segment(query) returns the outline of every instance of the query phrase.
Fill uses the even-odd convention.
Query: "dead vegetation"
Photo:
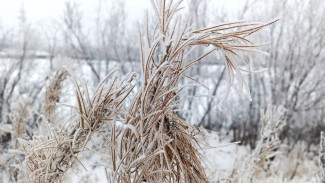
[[[54,76],[50,81],[50,82],[47,88],[46,87],[46,92],[44,101],[43,114],[46,119],[51,123],[55,123],[56,115],[56,102],[57,104],[60,100],[60,98],[62,87],[63,81],[67,78],[68,74],[69,73],[62,68],[57,70],[55,75]]]
[[[270,172],[273,172],[270,168],[271,164],[274,159],[279,153],[280,145],[279,134],[284,126],[285,125],[284,118],[284,108],[277,108],[270,106],[265,112],[261,112],[262,116],[262,125],[260,139],[256,147],[251,154],[246,157],[242,163],[238,163],[238,167],[235,167],[230,178],[231,182],[241,183],[250,182],[258,182],[268,176]]]
[[[58,131],[51,126],[56,120],[55,104],[59,99],[63,81],[67,76],[67,71],[58,71],[46,91],[44,110],[44,120],[48,127],[48,135],[44,137],[34,137],[32,141],[19,140],[21,147],[21,153],[26,157],[21,167],[21,181],[30,182],[60,182],[64,180],[64,176],[73,165],[82,163],[78,158],[79,154],[89,149],[87,145],[93,135],[105,123],[109,123],[109,138],[111,165],[106,168],[108,182],[209,182],[208,178],[202,165],[202,157],[198,150],[200,146],[199,140],[196,136],[197,128],[181,118],[180,98],[179,94],[190,84],[181,85],[180,81],[185,78],[189,79],[196,84],[202,85],[184,73],[193,65],[204,60],[207,56],[215,52],[221,53],[224,57],[228,82],[228,88],[222,99],[221,104],[227,97],[236,77],[240,84],[240,90],[244,87],[249,91],[241,72],[250,72],[250,66],[246,59],[245,55],[258,52],[257,47],[249,40],[249,36],[277,20],[266,23],[253,23],[239,22],[222,24],[217,26],[195,30],[178,13],[182,9],[181,5],[182,1],[151,0],[156,22],[152,29],[147,22],[144,31],[139,28],[142,72],[140,78],[141,84],[126,109],[124,104],[135,86],[131,84],[136,74],[130,74],[120,81],[117,76],[112,78],[114,71],[103,80],[92,95],[86,83],[81,84],[77,79],[73,79],[76,91],[77,106],[70,106],[74,113],[64,127]],[[275,121],[275,127],[266,122],[262,135],[266,142],[267,146],[262,146],[256,150],[255,154],[263,158],[253,164],[264,164],[267,155],[262,153],[272,151],[277,144],[277,138],[273,136],[273,129],[279,129],[282,125]],[[206,46],[206,53],[193,60],[189,60],[188,55],[199,46]],[[240,61],[246,64],[247,68],[238,66]]]
[[[78,115],[72,116],[71,119],[65,127],[57,133],[48,122],[48,136],[40,139],[36,137],[31,141],[19,140],[21,145],[22,152],[25,156],[25,160],[22,165],[22,171],[24,175],[24,181],[29,182],[58,182],[62,181],[65,173],[77,162],[81,163],[78,159],[78,154],[88,149],[86,146],[95,132],[105,123],[116,121],[121,114],[123,104],[126,98],[132,90],[133,86],[129,83],[132,81],[132,76],[126,78],[121,81],[116,77],[110,80],[110,82],[107,86],[103,84],[111,77],[114,72],[112,72],[98,87],[94,95],[90,97],[89,92],[86,85],[83,93],[79,83],[74,79],[76,87],[76,94],[78,103],[78,107],[72,107]]]

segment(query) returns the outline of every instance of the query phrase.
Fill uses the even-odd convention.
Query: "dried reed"
[[[73,108],[78,115],[72,117],[67,126],[57,134],[49,123],[50,136],[43,138],[34,137],[33,141],[28,142],[20,139],[25,160],[22,167],[27,182],[53,182],[62,181],[65,173],[78,161],[78,154],[86,150],[86,146],[93,134],[101,127],[104,122],[111,124],[110,147],[111,166],[106,168],[107,178],[111,182],[209,182],[201,163],[201,156],[198,151],[199,143],[194,133],[197,128],[180,118],[179,95],[187,85],[180,85],[179,81],[184,77],[192,79],[184,74],[189,68],[214,52],[220,52],[224,57],[226,65],[228,78],[228,89],[222,101],[226,99],[235,78],[235,72],[241,87],[248,87],[240,72],[244,71],[250,72],[250,68],[246,70],[240,67],[238,61],[240,59],[249,66],[244,55],[256,52],[255,48],[259,47],[248,40],[248,36],[275,22],[263,23],[252,23],[238,22],[225,24],[193,31],[187,23],[183,24],[181,16],[176,16],[181,9],[180,5],[183,0],[173,1],[161,0],[157,1],[151,0],[157,23],[150,29],[147,22],[145,32],[145,41],[143,41],[142,32],[139,28],[140,37],[141,63],[142,69],[141,86],[132,100],[127,112],[123,114],[122,105],[134,87],[130,83],[135,75],[131,74],[119,83],[115,77],[107,87],[103,84],[111,74],[101,83],[91,98],[86,83],[83,87],[84,93],[76,80],[75,81],[78,106]],[[44,109],[45,116],[51,123],[55,120],[53,103],[57,101],[59,96],[58,91],[53,94],[48,93],[46,97],[46,105]],[[187,56],[198,46],[211,46],[212,48],[201,56],[191,61]],[[61,87],[60,83],[65,78],[65,74],[58,72],[48,90],[59,91]],[[265,152],[262,148],[256,152]]]
[[[231,178],[232,182],[237,183],[256,182],[253,180],[258,180],[257,176],[258,177],[261,172],[267,171],[270,166],[272,160],[278,153],[279,146],[281,143],[278,136],[285,124],[284,119],[284,109],[280,107],[276,108],[276,107],[269,106],[265,113],[261,112],[262,126],[260,139],[257,144],[253,152],[241,163],[239,167],[234,169]]]
[[[146,28],[145,41],[142,40],[142,33],[139,29],[142,70],[141,86],[130,106],[128,115],[125,121],[125,127],[112,135],[111,144],[112,167],[107,169],[107,174],[110,182],[209,182],[201,163],[200,154],[198,150],[198,140],[192,132],[196,128],[180,118],[177,113],[180,109],[178,97],[185,86],[180,86],[179,82],[189,68],[215,51],[219,51],[224,55],[227,67],[229,85],[225,100],[234,81],[234,72],[236,72],[242,87],[247,82],[240,76],[243,69],[238,66],[237,59],[242,58],[246,64],[243,54],[253,52],[257,46],[252,44],[247,37],[262,28],[276,22],[274,21],[265,24],[240,22],[225,24],[203,29],[192,31],[186,22],[183,26],[181,17],[176,15],[178,11],[182,9],[180,5],[182,1],[170,1],[162,0],[158,1],[151,0],[152,5],[155,12],[157,23],[151,31],[147,21]],[[211,50],[196,59],[189,61],[187,57],[197,46],[210,46],[214,46]]]
[[[55,120],[57,116],[56,111],[56,103],[59,102],[62,88],[63,81],[67,78],[68,74],[69,73],[62,68],[58,70],[54,76],[50,81],[49,85],[46,87],[46,91],[45,96],[43,110],[43,114],[46,120],[47,120],[51,123],[55,123],[54,119]]]
[[[36,137],[31,141],[20,140],[25,158],[21,168],[22,168],[25,177],[24,181],[29,182],[55,182],[62,181],[67,171],[77,162],[81,163],[78,159],[78,154],[88,149],[86,146],[91,139],[92,135],[105,123],[114,121],[121,114],[123,103],[133,88],[130,83],[132,81],[133,75],[119,82],[116,76],[107,87],[104,82],[115,72],[111,72],[106,78],[98,87],[93,97],[90,97],[88,89],[85,85],[84,94],[82,93],[81,87],[75,79],[78,107],[71,106],[75,111],[78,114],[70,120],[67,126],[58,133],[56,133],[49,122],[49,136],[41,138]]]
[[[12,123],[11,138],[11,149],[15,150],[19,148],[18,138],[22,138],[25,133],[27,125],[26,126],[27,121],[31,118],[31,99],[27,98],[20,97],[17,101],[13,106],[13,108],[9,116]],[[10,181],[15,182],[19,181],[19,170],[18,168],[14,166],[9,166],[11,167],[6,167],[9,169]],[[8,164],[14,164],[14,161],[20,157],[16,157],[16,154],[8,153],[8,157],[6,158],[10,158],[7,161]]]

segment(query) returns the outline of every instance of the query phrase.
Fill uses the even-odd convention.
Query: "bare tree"
[[[280,22],[275,26],[269,28],[270,44],[266,47],[271,56],[267,57],[258,57],[254,59],[262,60],[255,66],[260,67],[267,67],[268,71],[266,76],[261,78],[256,78],[249,76],[248,82],[253,91],[252,95],[254,103],[249,104],[249,114],[247,121],[258,121],[258,108],[266,106],[269,101],[274,105],[279,106],[283,106],[287,109],[286,112],[287,124],[282,133],[281,137],[286,138],[291,145],[294,145],[297,140],[307,140],[305,136],[310,136],[314,131],[317,135],[321,132],[316,130],[320,123],[319,119],[323,112],[322,107],[325,97],[325,87],[324,74],[325,65],[323,61],[325,57],[324,53],[325,41],[324,34],[325,30],[324,13],[321,9],[324,7],[324,2],[320,0],[299,2],[288,0],[284,1],[274,1],[262,4],[252,3],[255,1],[246,1],[250,3],[243,18],[248,20],[250,16],[266,18],[265,14],[269,15],[269,18],[280,17]],[[253,123],[249,126],[256,128]],[[258,12],[258,8],[264,10]],[[318,139],[319,135],[314,137]],[[316,142],[310,139],[308,141]]]
[[[125,75],[127,72],[124,66],[127,57],[129,44],[126,41],[126,27],[125,22],[126,18],[125,5],[125,0],[109,1],[111,3],[103,2],[102,0],[98,0],[98,4],[96,22],[96,29],[95,31],[97,56],[99,60],[104,60],[105,64],[105,72],[108,73],[109,71],[109,62],[113,60],[117,61],[120,63],[122,71]]]
[[[318,109],[325,99],[325,83],[324,79],[325,74],[323,71],[325,67],[323,61],[325,57],[324,52],[325,42],[325,38],[324,34],[325,30],[324,12],[318,8],[324,7],[324,2],[320,1],[310,1],[298,2],[287,1],[281,4],[282,17],[282,21],[277,27],[271,28],[270,35],[272,36],[270,49],[271,55],[269,58],[270,68],[269,72],[271,84],[271,96],[273,104],[278,105],[283,105],[287,110],[287,116],[288,124],[285,129],[284,136],[290,136],[295,141],[303,138],[303,130],[293,129],[300,126],[302,127],[307,123],[311,122],[307,119],[317,113]],[[289,12],[284,9],[294,9],[294,5],[297,11]],[[295,30],[294,34],[291,30]],[[321,13],[315,13],[316,11]]]
[[[20,25],[20,29],[18,33],[19,36],[17,42],[18,46],[14,53],[10,53],[10,55],[8,55],[9,59],[13,59],[13,64],[10,65],[9,68],[3,71],[1,76],[0,85],[0,122],[3,121],[3,122],[8,121],[3,118],[5,114],[7,112],[10,112],[10,106],[11,100],[14,94],[14,92],[18,85],[22,77],[22,71],[24,68],[25,62],[28,56],[28,51],[30,44],[30,35],[31,29],[26,19],[25,11],[23,7],[21,8],[19,19]],[[8,110],[6,112],[4,110]]]
[[[55,20],[50,20],[49,22],[45,22],[41,24],[42,34],[44,37],[44,43],[47,51],[49,55],[48,55],[50,63],[50,68],[53,72],[54,69],[53,62],[58,53],[58,44],[60,41],[61,36],[60,33],[60,23]]]
[[[100,75],[95,67],[94,62],[93,64],[92,60],[94,56],[92,50],[91,41],[91,37],[87,36],[88,35],[85,29],[84,25],[82,12],[78,4],[67,2],[65,7],[64,14],[64,38],[66,43],[69,47],[69,51],[75,59],[80,59],[85,60],[85,61],[90,68],[92,73],[93,73],[94,79],[94,83],[98,83],[100,79]]]

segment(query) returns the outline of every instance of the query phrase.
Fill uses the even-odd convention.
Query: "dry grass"
[[[250,155],[243,160],[238,166],[234,168],[232,174],[230,178],[231,182],[239,183],[254,182],[259,182],[265,178],[270,171],[270,166],[273,160],[279,152],[278,151],[281,143],[278,136],[282,129],[285,124],[284,119],[284,109],[279,107],[277,108],[273,107],[269,107],[265,113],[262,113],[262,123],[261,134],[260,139],[257,144],[256,147]]]
[[[56,109],[56,103],[60,101],[60,96],[62,88],[63,81],[67,78],[68,74],[69,73],[62,68],[58,70],[54,76],[50,81],[49,85],[46,87],[46,91],[43,108],[43,114],[45,118],[46,119],[51,123],[55,123],[55,119],[57,118]]]
[[[47,93],[45,99],[44,115],[48,121],[49,136],[42,138],[37,137],[28,142],[20,139],[25,160],[21,168],[26,182],[53,182],[62,181],[68,170],[77,162],[81,163],[78,158],[79,154],[87,149],[87,145],[94,133],[105,123],[110,123],[110,147],[111,166],[106,168],[108,182],[209,182],[201,163],[202,157],[198,150],[199,142],[195,135],[198,128],[180,118],[179,114],[181,113],[179,95],[187,85],[180,85],[179,81],[185,77],[194,80],[184,74],[190,67],[214,52],[219,52],[224,56],[226,65],[229,84],[223,100],[227,97],[236,75],[240,83],[241,88],[247,85],[240,73],[244,71],[250,72],[249,65],[244,55],[256,52],[256,45],[249,41],[248,36],[275,22],[263,23],[250,23],[240,22],[225,24],[198,30],[193,30],[178,14],[182,0],[174,1],[161,0],[157,1],[151,0],[156,17],[156,23],[151,30],[147,22],[144,37],[141,30],[139,30],[141,42],[141,61],[142,65],[141,86],[133,98],[125,114],[122,106],[133,88],[131,84],[135,74],[130,75],[119,83],[116,76],[108,85],[104,84],[111,74],[100,84],[91,98],[86,84],[81,85],[75,80],[77,107],[70,106],[76,113],[62,130],[57,133],[50,125],[56,119],[54,103],[58,101],[62,82],[67,75],[63,72],[58,72],[48,88]],[[187,56],[198,46],[211,46],[210,50],[198,58],[191,60]],[[249,66],[247,70],[240,67],[238,63],[240,59]],[[266,150],[260,149],[256,153],[264,152]]]
[[[31,100],[26,98],[21,97],[13,106],[14,106],[9,116],[11,121],[12,121],[12,130],[11,134],[13,138],[14,139],[22,138],[25,130],[26,130],[26,123],[31,117],[32,112],[31,111]],[[17,149],[18,147],[18,143],[15,139],[14,141],[12,141],[12,147],[13,149]]]
[[[125,100],[133,88],[130,83],[132,79],[132,76],[119,82],[117,76],[112,80],[108,86],[103,85],[113,73],[113,71],[98,87],[93,97],[90,97],[87,87],[84,88],[84,95],[79,85],[75,79],[76,89],[76,94],[78,103],[78,107],[72,107],[78,115],[74,117],[72,117],[67,126],[58,133],[49,125],[49,136],[44,138],[36,138],[32,141],[27,142],[21,139],[20,140],[25,160],[21,168],[23,170],[25,182],[55,182],[62,181],[65,173],[77,162],[81,163],[78,159],[78,154],[88,149],[86,146],[95,132],[105,123],[115,121],[120,114],[121,116],[122,107]]]
[[[23,138],[23,136],[25,133],[27,125],[26,126],[27,121],[31,118],[32,111],[31,113],[31,101],[30,99],[21,97],[18,100],[13,106],[13,108],[9,116],[11,121],[12,121],[11,134],[13,140],[11,142],[11,147],[14,151],[15,150],[19,148],[18,138]],[[6,168],[9,172],[10,176],[10,181],[15,182],[19,181],[18,175],[19,169],[14,166],[10,166]],[[5,158],[8,160],[6,160],[8,164],[14,164],[14,161],[20,156],[16,157],[16,154],[10,153],[8,157]]]
[[[195,127],[189,124],[178,116],[179,108],[179,95],[185,86],[180,86],[179,81],[184,77],[184,73],[193,65],[215,51],[220,51],[225,57],[229,82],[228,93],[234,79],[234,72],[239,73],[240,84],[247,86],[240,74],[242,70],[237,63],[237,58],[245,59],[241,56],[246,52],[255,52],[253,48],[257,47],[250,42],[247,37],[262,28],[276,21],[264,24],[256,23],[230,23],[199,30],[191,31],[189,25],[184,24],[180,16],[176,17],[176,13],[181,10],[180,1],[175,2],[162,0],[158,2],[152,0],[152,6],[155,11],[157,23],[151,31],[147,22],[144,41],[140,30],[142,71],[141,86],[130,107],[128,116],[125,121],[126,128],[119,131],[111,140],[112,167],[106,171],[111,182],[209,182],[201,163],[201,156],[198,151],[198,140],[193,133]],[[212,49],[195,60],[188,60],[187,55],[198,46],[207,46],[212,45]]]

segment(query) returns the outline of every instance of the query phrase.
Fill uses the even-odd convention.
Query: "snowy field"
[[[202,157],[202,163],[211,182],[226,181],[231,177],[235,170],[240,168],[245,163],[249,160],[252,151],[249,147],[240,145],[240,142],[231,143],[230,138],[231,134],[226,135],[223,131],[216,132],[212,131],[205,131],[203,136],[197,137],[203,142],[200,146]],[[300,153],[299,149],[288,154],[286,152],[286,146],[282,145],[279,151],[279,155],[274,159],[270,168],[272,171],[263,171],[259,173],[264,182],[317,182],[318,161],[317,158]],[[86,151],[78,156],[83,165],[78,164],[75,168],[71,169],[65,178],[64,182],[73,182],[96,183],[107,182],[105,168],[109,162],[106,156],[101,152]],[[27,61],[26,66],[26,74],[23,78],[24,84],[37,86],[40,84],[45,85],[47,78],[51,77],[51,73],[49,64],[46,59],[36,59]],[[62,61],[54,63],[62,65],[73,74],[77,78],[81,78],[88,83],[92,83],[91,71],[88,65],[84,62],[80,62],[67,58],[63,58]],[[58,110],[62,114],[66,113],[68,116],[69,112],[63,104],[77,105],[74,96],[73,86],[71,79],[65,82],[63,92],[63,97],[58,105]],[[201,68],[204,75],[200,82],[209,87],[213,87],[213,73],[221,73],[223,66],[203,66]],[[228,108],[236,102],[246,100],[244,95],[238,95],[239,90],[233,90],[231,95],[222,108],[223,110]],[[191,121],[195,121],[204,111],[204,106],[199,105],[203,102],[207,102],[207,97],[201,97],[195,100],[193,104],[198,106],[198,112],[194,114],[191,110]],[[125,63],[127,72],[134,72],[139,73],[139,65],[133,62]],[[111,61],[109,65],[110,70],[122,67],[118,62]],[[98,136],[89,143],[89,147],[97,144],[102,139]],[[8,59],[1,59],[1,68],[6,69],[8,63]],[[199,92],[203,95],[209,95],[209,90],[200,87]],[[223,85],[219,91],[219,96],[226,90],[225,81],[223,81]],[[9,181],[7,176],[3,171],[2,176],[3,183]],[[42,89],[37,97],[41,98],[45,91]],[[229,121],[224,121],[226,129]],[[216,102],[214,110],[218,110]],[[5,161],[4,155],[1,161]],[[241,106],[237,103],[236,106]]]

